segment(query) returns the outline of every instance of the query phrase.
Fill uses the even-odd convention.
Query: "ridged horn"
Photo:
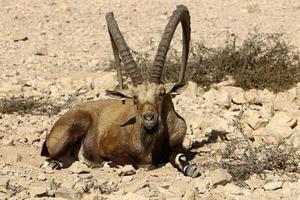
[[[183,42],[182,59],[180,71],[178,80],[178,84],[181,84],[184,78],[186,66],[188,59],[190,40],[191,29],[190,26],[190,16],[187,7],[183,5],[179,5],[171,17],[165,29],[160,43],[159,44],[158,50],[154,60],[153,66],[150,72],[150,82],[161,83],[161,76],[163,69],[168,50],[172,39],[179,22],[181,22],[183,35]]]
[[[112,45],[115,61],[117,68],[119,86],[122,90],[123,86],[123,81],[121,75],[121,66],[120,61],[121,63],[120,56],[125,66],[125,70],[128,74],[132,81],[133,85],[141,84],[143,82],[143,78],[140,70],[137,66],[136,62],[135,62],[128,46],[127,45],[123,36],[119,29],[118,25],[116,21],[112,12],[110,12],[106,14],[106,20],[110,37]]]

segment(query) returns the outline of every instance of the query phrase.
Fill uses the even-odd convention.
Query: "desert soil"
[[[116,71],[107,71],[113,58],[104,15],[112,10],[131,49],[144,55],[154,56],[156,48],[169,17],[177,4],[184,4],[190,9],[192,33],[192,43],[203,41],[210,47],[222,46],[225,40],[233,33],[238,37],[238,41],[245,39],[249,32],[257,31],[267,33],[283,33],[286,40],[290,41],[296,48],[300,49],[300,2],[296,0],[283,1],[279,0],[241,0],[225,1],[219,0],[161,1],[131,0],[127,1],[113,0],[69,1],[59,0],[0,0],[0,95],[1,99],[19,97],[36,101],[49,102],[62,107],[60,113],[52,113],[50,108],[44,112],[0,114],[0,199],[153,199],[296,199],[300,198],[300,182],[297,170],[266,170],[263,175],[252,174],[245,182],[236,182],[233,174],[222,168],[223,153],[233,141],[241,141],[253,148],[276,142],[283,141],[296,152],[300,150],[300,100],[300,84],[285,92],[275,94],[266,90],[261,91],[257,90],[244,91],[240,88],[234,87],[230,81],[215,85],[210,91],[204,91],[191,82],[186,91],[174,99],[177,111],[185,118],[188,124],[188,131],[184,144],[194,156],[191,162],[201,166],[201,176],[193,179],[183,175],[169,164],[150,171],[143,169],[134,170],[130,166],[115,168],[89,168],[76,161],[70,168],[59,170],[44,170],[39,168],[45,158],[40,156],[41,145],[54,122],[71,106],[77,102],[105,98],[104,90],[116,86]],[[180,40],[181,33],[178,29],[171,47],[181,52]],[[296,167],[299,173],[299,159]]]

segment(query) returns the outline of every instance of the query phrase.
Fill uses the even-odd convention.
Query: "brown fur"
[[[95,164],[103,162],[105,160],[110,160],[118,164],[131,164],[136,167],[140,165],[149,164],[164,163],[168,161],[171,152],[179,152],[183,151],[182,142],[185,136],[186,128],[185,121],[175,112],[172,101],[169,95],[164,98],[162,105],[162,114],[155,130],[151,133],[147,130],[141,130],[141,119],[136,113],[135,107],[133,100],[129,99],[124,102],[117,100],[103,100],[88,102],[83,104],[79,104],[63,115],[54,125],[46,140],[46,144],[50,159],[61,160],[68,151],[74,150],[75,146],[72,145],[83,139],[82,145],[84,152],[84,157]],[[140,107],[146,108],[145,104]]]

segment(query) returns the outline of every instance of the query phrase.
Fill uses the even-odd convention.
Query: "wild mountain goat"
[[[66,159],[72,155],[88,165],[101,165],[107,161],[117,164],[125,165],[130,164],[137,168],[143,166],[153,165],[170,161],[172,165],[176,167],[188,176],[195,177],[199,175],[198,166],[189,164],[184,154],[182,143],[186,133],[186,121],[175,112],[171,96],[179,94],[184,89],[186,85],[183,81],[188,58],[190,38],[190,18],[188,9],[184,5],[179,5],[171,17],[166,27],[154,61],[153,66],[143,78],[142,74],[131,54],[130,50],[125,41],[120,31],[112,13],[107,13],[106,18],[107,24],[117,68],[119,87],[112,91],[106,90],[108,95],[118,99],[99,100],[76,105],[62,116],[57,121],[48,135],[42,149],[42,156],[47,156],[49,157],[42,166],[56,169],[64,166]],[[162,83],[161,76],[167,53],[173,36],[177,26],[181,22],[182,27],[183,41],[182,62],[177,83],[169,84]],[[124,64],[125,70],[133,82],[128,90],[123,88],[123,81],[121,75],[121,58]]]

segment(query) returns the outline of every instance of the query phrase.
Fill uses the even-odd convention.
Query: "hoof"
[[[196,164],[193,164],[186,166],[183,171],[186,176],[189,176],[193,178],[200,176],[200,172],[199,168]]]
[[[111,161],[104,161],[100,166],[100,167],[107,168],[118,168],[118,165],[114,163]]]
[[[61,162],[56,160],[45,160],[44,162],[40,167],[40,168],[45,169],[53,169],[57,170],[62,168],[63,166]]]

